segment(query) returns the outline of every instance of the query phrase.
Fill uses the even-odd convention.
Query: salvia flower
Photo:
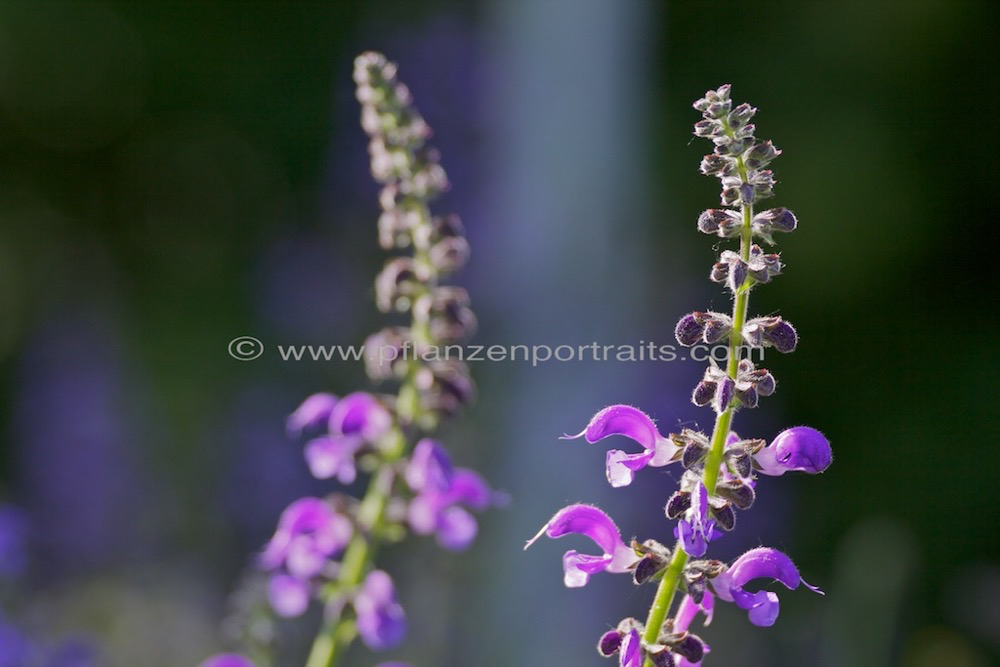
[[[759,450],[753,457],[759,471],[765,475],[778,476],[790,471],[798,471],[814,474],[822,473],[832,462],[832,450],[829,442],[824,435],[817,430],[807,426],[797,426],[781,432],[770,445]]]
[[[585,586],[591,575],[601,572],[625,573],[638,562],[639,556],[625,544],[617,527],[611,518],[599,508],[583,504],[574,504],[559,510],[525,546],[529,547],[543,535],[555,539],[571,534],[580,534],[589,538],[603,551],[601,555],[582,554],[574,550],[566,551],[563,557],[564,583],[569,588]]]
[[[690,507],[687,511],[684,518],[679,521],[674,531],[675,537],[679,539],[681,546],[690,556],[699,557],[705,554],[709,542],[722,536],[722,532],[716,528],[716,521],[710,518],[709,511],[708,494],[704,485],[699,482],[691,497]]]
[[[377,651],[389,649],[399,644],[405,636],[406,628],[406,619],[404,611],[397,601],[394,584],[388,574],[381,570],[375,570],[369,573],[354,599],[353,605],[357,616],[357,628],[362,641],[370,648]]]
[[[662,467],[674,462],[680,451],[674,442],[660,434],[651,418],[639,409],[626,405],[612,405],[598,412],[583,431],[575,435],[564,435],[563,439],[572,439],[584,437],[590,444],[614,435],[622,435],[633,440],[644,448],[644,452],[631,454],[621,450],[609,450],[606,459],[606,473],[609,483],[614,487],[628,486],[633,481],[635,472],[647,466]]]
[[[778,581],[789,589],[794,589],[803,584],[812,591],[822,594],[822,591],[804,581],[790,558],[782,552],[771,548],[761,547],[747,552],[738,558],[729,568],[709,581],[718,598],[727,602],[733,602],[740,608],[748,611],[750,621],[755,625],[764,627],[773,625],[779,614],[779,600],[776,594],[769,591],[747,592],[743,587],[751,581],[764,578]]]

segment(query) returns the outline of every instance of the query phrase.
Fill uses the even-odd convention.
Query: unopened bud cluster
[[[461,222],[456,215],[432,217],[428,203],[449,186],[437,152],[425,144],[432,131],[413,106],[409,89],[396,79],[396,66],[380,54],[368,52],[356,59],[354,77],[357,87],[357,97],[362,107],[362,126],[370,138],[369,149],[373,177],[383,185],[379,198],[382,210],[378,225],[380,245],[386,249],[412,250],[409,254],[389,259],[375,280],[376,304],[381,311],[411,314],[411,327],[389,327],[371,336],[365,344],[373,348],[408,346],[419,354],[395,356],[391,362],[380,361],[366,365],[369,376],[376,380],[412,378],[416,395],[404,396],[399,409],[403,420],[421,414],[422,426],[432,428],[439,418],[455,413],[475,395],[467,367],[459,360],[420,362],[420,351],[442,343],[454,343],[471,336],[477,324],[464,288],[438,285],[440,278],[463,267],[470,254]]]

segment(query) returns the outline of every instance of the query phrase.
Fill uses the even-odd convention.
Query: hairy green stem
[[[648,645],[656,642],[672,605],[689,557],[678,539],[672,557],[661,579],[647,617],[643,639]],[[719,476],[726,443],[730,430],[734,409],[729,407],[717,416],[703,472],[703,482],[709,495],[714,493]],[[727,375],[735,381],[738,371],[742,341],[742,331],[747,317],[750,286],[753,280],[748,277],[737,291],[732,312],[733,326],[728,345]],[[749,260],[752,238],[753,206],[745,204],[741,206],[742,226],[740,238],[740,256],[745,261]],[[742,157],[737,157],[739,175],[745,184],[748,180],[748,172]],[[656,667],[648,655],[644,662],[644,667]],[[730,138],[734,134],[724,118],[723,123]]]

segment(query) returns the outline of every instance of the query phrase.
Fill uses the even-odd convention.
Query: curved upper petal
[[[307,428],[311,428],[319,425],[328,420],[338,400],[336,396],[328,393],[317,393],[308,397],[287,419],[287,430],[291,433],[296,434]]]
[[[631,406],[620,404],[607,407],[595,414],[585,429],[577,435],[563,437],[572,438],[583,436],[588,442],[593,443],[613,435],[623,435],[632,439],[648,450],[653,450],[660,435],[650,417],[640,410]]]
[[[389,428],[392,422],[391,416],[384,406],[372,395],[366,392],[355,392],[344,397],[334,405],[329,418],[330,433],[348,435],[359,435],[367,440],[374,440],[384,434]]]
[[[580,504],[575,504],[563,508],[556,513],[530,541],[526,544],[526,548],[536,541],[543,533],[554,539],[570,534],[579,534],[587,536],[592,540],[608,555],[614,554],[616,548],[625,546],[617,527],[611,518],[599,508],[590,505]]]

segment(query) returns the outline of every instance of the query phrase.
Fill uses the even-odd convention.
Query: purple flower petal
[[[352,537],[353,527],[348,519],[334,511],[329,504],[319,498],[307,497],[293,502],[282,514],[277,531],[261,555],[261,564],[269,570],[285,565],[293,575],[308,578],[318,573],[328,559],[344,548]]]
[[[643,454],[630,456],[617,450],[613,460],[609,454],[607,474],[612,486],[624,486],[631,483],[634,472],[648,465],[657,467],[669,464],[679,449],[672,441],[660,435],[651,418],[639,409],[626,405],[612,405],[598,412],[583,431],[575,435],[564,435],[562,439],[573,439],[583,436],[588,442],[593,443],[613,435],[623,435],[635,441],[648,451]]]
[[[358,435],[368,441],[372,441],[380,437],[391,427],[392,419],[385,407],[373,396],[365,392],[355,392],[344,397],[334,406],[330,414],[329,425],[331,433],[347,435]]]
[[[388,574],[380,570],[374,570],[368,574],[354,600],[354,606],[357,616],[357,628],[363,642],[372,650],[386,650],[398,644],[404,638],[406,630],[405,613],[397,601],[393,584]]]
[[[225,654],[219,654],[211,657],[201,663],[198,667],[254,667],[254,663],[247,658],[241,655],[230,653]]]
[[[350,484],[356,479],[354,456],[363,444],[361,438],[349,436],[327,436],[310,440],[305,446],[304,455],[312,475],[318,479],[329,479],[335,477],[343,484]]]
[[[270,580],[268,586],[268,599],[275,612],[280,616],[290,618],[302,615],[308,609],[310,594],[308,584],[302,580],[286,574],[276,574]]]
[[[674,531],[675,535],[680,541],[685,552],[694,557],[699,557],[705,554],[709,542],[720,537],[723,533],[717,529],[715,520],[709,519],[709,510],[707,489],[700,482],[691,496],[691,506],[685,514],[685,518],[679,521]]]
[[[641,644],[641,639],[639,633],[636,629],[632,629],[629,633],[624,636],[619,653],[620,661],[620,667],[641,667],[643,659]]]
[[[591,556],[571,551],[564,553],[564,580],[567,587],[577,587],[585,585],[591,574],[602,571],[618,573],[628,572],[630,566],[639,560],[634,551],[625,545],[617,527],[609,516],[596,507],[576,503],[559,510],[533,538],[526,543],[526,549],[544,534],[554,539],[570,534],[579,534],[587,536],[599,546],[604,553],[600,556]]]
[[[777,595],[766,591],[751,593],[743,591],[744,585],[756,579],[767,578],[779,581],[789,589],[795,589],[803,582],[796,567],[789,557],[780,551],[771,548],[761,547],[747,552],[741,556],[724,572],[711,580],[712,586],[719,598],[731,602],[748,611],[751,622],[759,626],[771,626],[778,616],[779,604]],[[805,584],[810,590],[822,594],[818,588]]]
[[[454,474],[454,468],[447,452],[441,444],[431,438],[423,438],[415,446],[406,468],[405,477],[410,488],[419,493],[425,490],[434,491],[444,491],[450,488]]]
[[[812,474],[822,473],[832,463],[832,451],[829,441],[820,431],[807,426],[797,426],[781,432],[768,447],[761,449],[754,457],[762,473],[773,476],[779,476],[788,471],[800,471]]]
[[[287,421],[287,430],[292,434],[297,434],[305,429],[314,427],[328,421],[335,405],[339,402],[336,396],[326,393],[317,393],[307,398],[289,417]]]
[[[450,507],[441,513],[437,528],[437,540],[442,547],[455,551],[462,551],[469,547],[477,534],[478,528],[476,519],[467,511],[459,507]]]
[[[647,466],[654,455],[654,451],[647,451],[640,454],[631,455],[621,450],[609,450],[606,457],[606,475],[611,486],[616,488],[629,485],[633,481],[635,472]]]

